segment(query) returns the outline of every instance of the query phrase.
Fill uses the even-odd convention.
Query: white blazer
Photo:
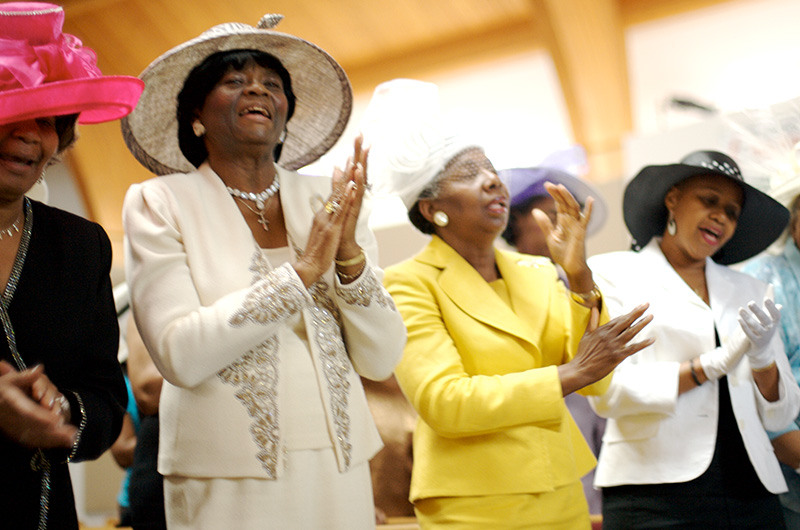
[[[390,296],[381,285],[382,271],[376,267],[376,241],[366,225],[365,211],[356,238],[368,256],[368,265],[361,277],[347,286],[339,282],[332,267],[307,290],[289,264],[269,264],[257,246],[251,232],[221,180],[206,163],[197,172],[158,177],[130,187],[122,210],[126,235],[126,269],[137,326],[150,353],[166,381],[161,394],[159,470],[162,474],[202,477],[242,477],[275,478],[281,474],[283,459],[281,389],[288,384],[281,371],[281,333],[287,333],[284,323],[289,316],[301,312],[322,397],[328,425],[340,470],[368,460],[381,446],[358,375],[380,380],[390,376],[405,344],[405,328]],[[305,247],[315,208],[330,194],[330,178],[305,176],[278,168],[281,184],[281,200],[290,244],[298,251]]]
[[[654,337],[656,343],[627,359],[615,370],[609,390],[603,396],[589,397],[593,408],[608,420],[595,477],[595,487],[635,484],[673,483],[689,481],[701,475],[709,466],[715,447],[718,413],[718,381],[710,381],[678,396],[678,377],[680,363],[715,348],[715,326],[723,345],[738,326],[738,309],[752,299],[762,303],[768,284],[707,259],[706,267],[710,307],[685,283],[667,261],[655,239],[639,252],[627,251],[595,256],[588,261],[612,317],[628,312],[641,303],[648,302],[654,319],[635,340]],[[800,408],[800,391],[790,369],[779,334],[776,333],[769,347],[774,350],[780,377],[779,381],[780,399],[772,403],[765,400],[756,387],[746,355],[727,377],[733,410],[748,456],[765,488],[774,493],[786,492],[786,484],[765,430],[781,429],[796,417]]]

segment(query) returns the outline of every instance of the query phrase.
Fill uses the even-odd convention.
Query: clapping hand
[[[780,323],[780,307],[767,297],[764,301],[764,307],[759,307],[755,301],[750,301],[747,306],[739,309],[739,324],[752,345],[747,351],[748,358],[752,369],[760,370],[767,367],[775,361],[774,352],[768,346]]]
[[[557,211],[555,225],[545,212],[535,208],[532,213],[540,228],[545,235],[548,248],[554,262],[562,267],[569,276],[585,268],[585,242],[586,228],[591,216],[593,201],[591,197],[587,199],[583,212],[577,201],[563,185],[546,182],[545,188],[555,201]]]
[[[0,361],[0,429],[4,436],[23,446],[33,448],[52,448],[59,447],[68,448],[73,445],[77,429],[66,421],[61,394],[45,374],[42,366],[37,366],[18,373],[7,361]]]

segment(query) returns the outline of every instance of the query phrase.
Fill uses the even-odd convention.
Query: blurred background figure
[[[522,253],[551,258],[545,232],[541,229],[533,214],[534,208],[544,212],[550,219],[552,223],[556,223],[557,209],[555,201],[545,188],[545,182],[564,186],[577,201],[581,208],[585,207],[588,198],[593,197],[591,218],[586,228],[587,237],[597,233],[602,227],[607,217],[606,201],[594,186],[567,171],[579,171],[586,167],[586,154],[580,145],[550,155],[539,166],[499,170],[498,175],[507,185],[510,195],[510,211],[508,224],[501,237],[513,248]],[[585,397],[576,393],[565,396],[565,402],[594,455],[598,457],[606,420],[598,416],[592,409]],[[602,494],[593,487],[595,468],[581,478],[591,514],[601,514]],[[559,277],[566,282],[566,276],[559,270]]]
[[[788,203],[791,214],[788,230],[782,251],[775,255],[767,254],[756,258],[744,264],[743,271],[771,284],[774,289],[775,303],[782,305],[780,333],[795,380],[800,381],[800,249],[800,195],[795,195]],[[800,462],[800,418],[796,418],[785,430],[769,433],[783,472],[789,491],[780,495],[787,527],[792,529],[800,528]],[[796,178],[792,187],[797,191],[800,186]]]
[[[166,529],[163,483],[163,478],[157,469],[159,438],[159,406],[163,379],[142,341],[133,319],[128,319],[126,331],[126,336],[129,353],[127,363],[131,389],[140,417],[140,426],[137,432],[137,441],[130,468],[129,502],[130,526],[135,530],[161,530]]]
[[[3,461],[0,477],[0,510],[3,527],[24,530],[50,528],[74,530],[79,528],[68,463],[97,458],[111,446],[120,433],[126,402],[125,384],[117,358],[119,338],[110,278],[111,246],[106,232],[97,224],[24,196],[77,138],[76,124],[112,121],[127,115],[138,101],[143,83],[132,77],[103,76],[96,65],[96,54],[73,35],[62,33],[64,10],[58,5],[35,2],[0,3],[0,289],[0,315],[5,339],[0,347],[0,451]]]
[[[120,332],[118,358],[125,380],[128,396],[128,403],[121,430],[117,439],[111,447],[110,452],[115,461],[125,472],[117,497],[118,511],[118,527],[131,527],[129,489],[132,463],[140,424],[139,413],[128,376],[128,347],[126,337],[127,325],[130,320],[130,297],[127,283],[123,282],[113,288],[114,300]]]
[[[644,166],[626,187],[623,202],[624,219],[634,241],[632,250],[594,256],[588,260],[611,314],[621,314],[643,303],[649,303],[654,320],[642,334],[655,339],[654,344],[620,363],[606,393],[589,399],[598,413],[608,418],[594,484],[603,490],[603,529],[664,528],[782,528],[784,523],[777,495],[787,487],[764,429],[783,429],[800,411],[800,389],[793,378],[778,331],[780,317],[767,284],[728,267],[762,252],[781,234],[790,213],[772,198],[745,182],[736,161],[717,151],[695,151],[676,164]]]
[[[384,522],[394,517],[414,517],[413,505],[409,500],[409,493],[413,460],[412,440],[417,414],[401,390],[394,375],[385,381],[372,381],[362,377],[362,381],[370,409],[385,446],[370,460],[370,466],[376,510],[378,522]]]

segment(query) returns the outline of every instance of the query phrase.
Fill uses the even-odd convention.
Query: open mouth
[[[717,244],[721,239],[723,235],[722,230],[715,229],[703,227],[701,227],[700,231],[706,241],[710,244]]]
[[[251,106],[246,108],[239,114],[240,116],[249,115],[260,115],[270,119],[272,118],[271,112],[264,107],[260,106]]]
[[[490,202],[488,206],[490,210],[499,212],[504,213],[508,210],[508,198],[504,197],[499,197],[494,199]]]
[[[29,157],[0,153],[0,160],[14,164],[25,165],[31,167],[38,163],[38,158]]]

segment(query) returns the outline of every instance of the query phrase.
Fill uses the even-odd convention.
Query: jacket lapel
[[[714,262],[711,258],[707,258],[706,269],[706,277],[708,285],[710,304],[715,323],[721,338],[723,340],[733,331],[732,324],[737,323],[736,318],[724,318],[725,315],[738,315],[739,304],[735,298],[736,288],[733,279],[733,275],[729,274],[727,268]]]
[[[705,308],[707,307],[705,303],[679,275],[667,260],[662,251],[656,238],[653,238],[639,253],[648,260],[642,263],[642,273],[651,281],[657,283],[658,287],[661,291],[671,293],[670,297],[682,296],[689,303]]]
[[[439,285],[451,301],[465,313],[476,320],[522,339],[533,344],[533,331],[495,292],[473,267],[440,238],[434,236],[431,242],[416,259],[440,269]],[[514,285],[513,265],[510,265],[502,254],[496,251],[501,272],[509,285]],[[512,294],[512,303],[516,303],[516,299]]]

